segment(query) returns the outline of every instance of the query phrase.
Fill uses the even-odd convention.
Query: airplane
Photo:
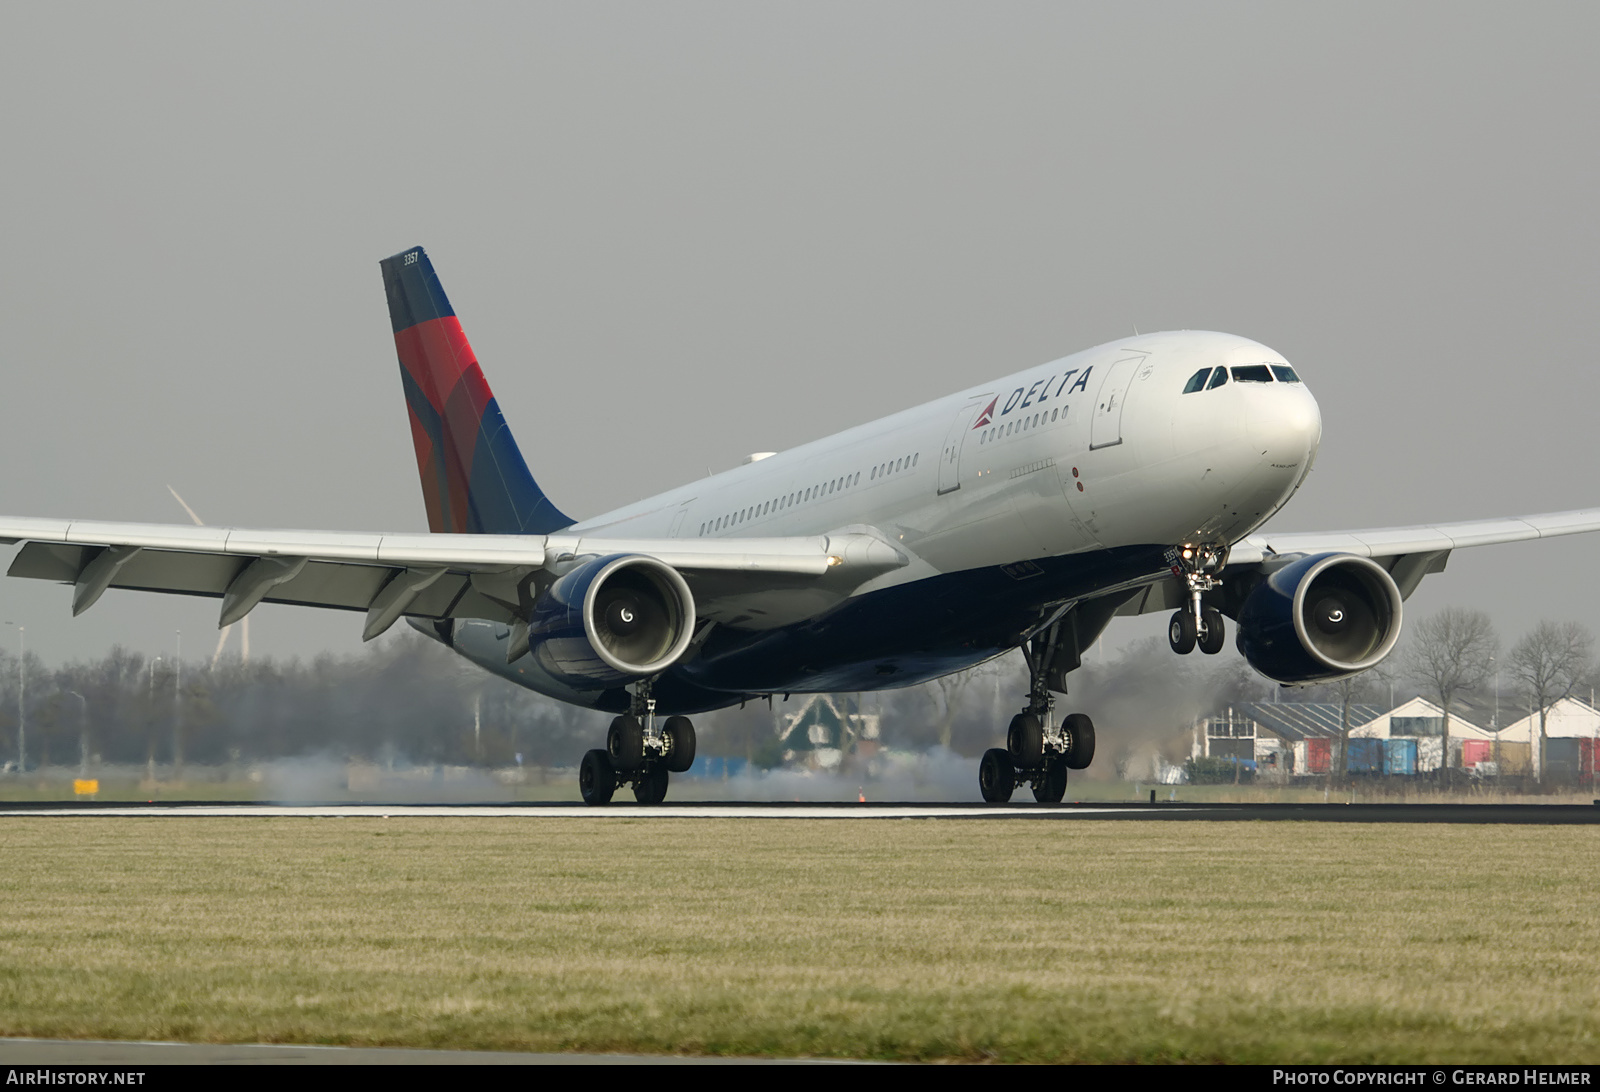
[[[564,515],[533,479],[425,250],[416,246],[380,262],[430,533],[346,533],[0,517],[0,543],[21,544],[8,575],[71,584],[74,616],[114,588],[221,598],[219,627],[230,626],[264,601],[364,612],[363,640],[373,639],[401,620],[486,670],[558,700],[615,714],[602,747],[582,755],[578,784],[585,803],[603,805],[624,785],[644,804],[664,801],[671,773],[687,772],[696,754],[693,714],[778,694],[879,690],[915,685],[1021,649],[1030,687],[1000,746],[984,753],[977,772],[983,800],[1003,803],[1026,783],[1039,802],[1061,802],[1070,771],[1087,768],[1095,752],[1095,725],[1083,713],[1056,714],[1070,674],[1114,617],[1171,611],[1167,638],[1175,653],[1219,653],[1231,618],[1238,649],[1257,672],[1288,686],[1335,680],[1372,668],[1396,647],[1405,599],[1458,548],[1600,530],[1600,509],[1371,531],[1279,534],[1262,529],[1307,479],[1321,441],[1321,412],[1307,385],[1281,353],[1238,335],[1187,331],[1138,334],[979,385],[787,451],[753,453],[740,466],[584,521]]]

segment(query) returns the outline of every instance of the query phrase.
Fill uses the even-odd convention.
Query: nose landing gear
[[[695,757],[696,739],[692,722],[685,716],[671,716],[658,725],[650,679],[637,684],[631,696],[630,712],[614,719],[607,733],[606,748],[587,751],[579,768],[579,790],[586,805],[607,805],[618,788],[631,784],[637,802],[649,805],[664,802],[671,773],[687,772]]]
[[[1205,593],[1221,587],[1222,582],[1218,574],[1226,564],[1228,553],[1227,545],[1203,544],[1175,548],[1169,555],[1173,573],[1185,581],[1189,605],[1173,614],[1168,628],[1169,644],[1173,651],[1181,655],[1187,654],[1198,647],[1203,654],[1216,655],[1224,647],[1226,628],[1223,617],[1219,611],[1204,604],[1202,598]]]

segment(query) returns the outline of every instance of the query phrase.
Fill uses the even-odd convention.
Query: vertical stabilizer
[[[432,532],[549,534],[573,523],[550,502],[533,478],[507,426],[468,341],[424,250],[418,246],[381,261],[381,266],[430,528]]]

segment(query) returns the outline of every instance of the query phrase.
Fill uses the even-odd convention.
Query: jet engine
[[[529,650],[541,667],[562,683],[583,690],[603,689],[658,674],[680,659],[691,641],[696,618],[692,593],[677,570],[655,558],[639,555],[614,555],[585,561],[553,582],[534,604],[529,626]]]
[[[1332,553],[1303,558],[1275,571],[1250,592],[1237,616],[1237,647],[1253,668],[1271,678],[1291,685],[1337,680],[1377,665],[1393,650],[1401,631],[1402,597],[1391,575],[1372,560],[1354,555]]]

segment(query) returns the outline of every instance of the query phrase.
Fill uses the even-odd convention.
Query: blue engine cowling
[[[612,555],[586,561],[559,577],[535,602],[529,625],[530,651],[541,668],[562,683],[581,690],[603,689],[659,674],[681,658],[693,635],[696,618],[692,594],[680,573],[657,559],[640,555]]]
[[[1402,614],[1401,595],[1390,574],[1372,560],[1354,555],[1332,553],[1307,557],[1274,571],[1248,595],[1237,617],[1237,647],[1254,669],[1281,683],[1304,684],[1337,680],[1375,666],[1393,650],[1400,634]]]

